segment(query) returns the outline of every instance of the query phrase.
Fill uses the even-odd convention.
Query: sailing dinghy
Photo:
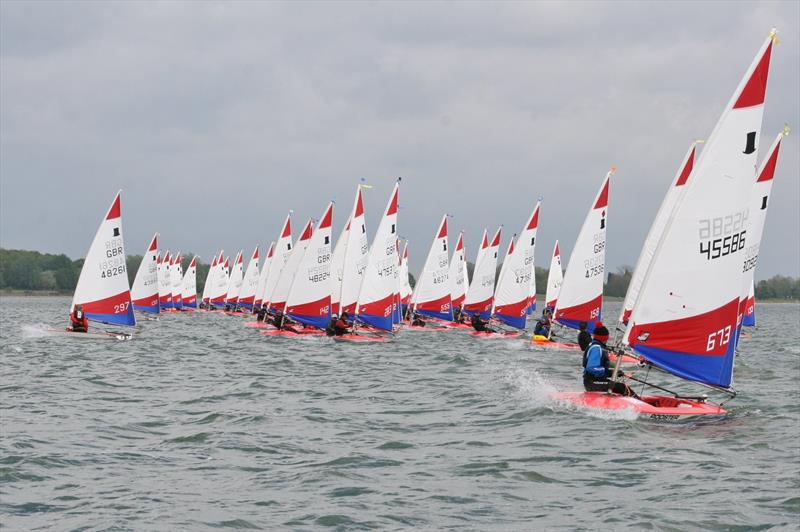
[[[123,238],[121,214],[121,192],[118,192],[99,227],[88,251],[78,279],[70,309],[71,314],[76,305],[81,305],[87,320],[105,324],[129,326],[136,326],[127,272]],[[90,339],[115,339],[122,340],[130,338],[132,334],[121,332],[72,332],[71,327],[64,330],[48,330],[49,334],[64,333],[72,337]]]
[[[275,241],[271,242],[263,265],[259,274],[258,283],[254,300],[254,310],[261,308],[266,288],[266,282],[273,256],[275,245]]]
[[[183,277],[182,284],[182,302],[184,310],[197,308],[197,295],[196,278],[197,256],[195,255],[189,265]]]
[[[242,310],[252,311],[254,305],[259,279],[259,248],[256,246],[244,274],[240,290],[238,301],[238,305]]]
[[[244,272],[243,267],[243,250],[240,250],[237,254],[232,268],[231,269],[228,281],[227,294],[225,300],[225,305],[226,309],[232,312],[237,312],[238,308],[239,296],[243,281]]]
[[[132,304],[135,310],[151,314],[159,314],[160,310],[159,303],[158,280],[158,234],[156,233],[153,237],[143,257],[138,269],[131,291]]]
[[[490,245],[487,237],[487,233],[485,229],[482,242],[473,272],[472,281],[468,287],[463,306],[464,313],[471,315],[478,312],[483,319],[488,319],[491,314],[495,285],[496,265],[502,230],[502,225],[497,231]]]
[[[645,364],[691,383],[696,383],[735,396],[732,385],[737,326],[739,322],[744,264],[754,215],[750,209],[757,201],[758,188],[753,186],[753,171],[763,116],[768,73],[775,34],[774,29],[762,46],[724,110],[695,167],[687,189],[672,210],[644,277],[621,342],[641,357]],[[672,420],[695,415],[720,415],[726,413],[720,405],[710,404],[705,396],[687,397],[661,387],[655,387],[672,395],[647,395],[639,399],[600,392],[572,392],[556,394],[555,399],[596,409],[627,409],[656,420]],[[611,380],[616,381],[620,368],[616,365]],[[645,378],[637,381],[653,387]]]
[[[410,284],[408,261],[408,241],[404,245],[403,251],[400,258],[400,262],[399,266],[400,270],[400,294],[401,314],[405,317],[407,309],[410,304],[411,298],[413,291]]]
[[[451,289],[449,277],[449,259],[447,225],[448,215],[444,214],[433,240],[412,296],[411,302],[413,312],[436,319],[446,321],[453,321],[453,315],[451,301]],[[425,329],[425,327],[414,327],[420,329]]]
[[[179,251],[172,261],[170,268],[170,274],[172,301],[174,310],[182,310],[182,281],[183,277],[182,272],[182,256]]]
[[[159,304],[162,312],[166,311],[173,308],[172,300],[170,274],[171,256],[169,250],[166,250],[163,255],[158,269],[159,289]]]
[[[269,261],[269,268],[266,276],[264,290],[261,304],[269,306],[282,271],[286,262],[291,254],[293,248],[291,219],[292,211],[290,211],[287,216],[277,239],[273,256]]]

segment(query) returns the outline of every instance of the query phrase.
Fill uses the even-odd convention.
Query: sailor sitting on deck
[[[592,336],[587,330],[588,325],[586,321],[581,321],[579,324],[579,333],[577,339],[578,344],[581,350],[585,352],[587,347],[591,344],[592,340]]]
[[[550,318],[552,317],[552,311],[549,307],[544,309],[542,316],[537,322],[534,329],[534,335],[547,336],[548,338],[550,334],[551,324]]]
[[[282,310],[278,309],[276,314],[272,321],[272,323],[277,329],[295,333],[299,332],[293,326],[289,319],[285,315]]]
[[[344,335],[350,332],[348,321],[347,323],[348,313],[343,311],[338,320],[334,324],[335,335],[340,336]]]
[[[621,382],[614,382],[609,380],[613,373],[611,366],[606,343],[609,337],[609,331],[601,322],[597,322],[594,331],[594,339],[583,353],[583,365],[584,369],[583,380],[586,391],[608,391],[625,396],[638,397],[629,386]]]
[[[267,305],[261,305],[256,312],[256,316],[257,322],[264,322],[266,318],[267,314]]]
[[[85,315],[83,310],[82,305],[75,305],[74,309],[70,316],[71,328],[72,332],[81,332],[85,333],[88,332],[88,320]]]
[[[480,312],[476,311],[472,316],[470,321],[472,326],[476,331],[481,332],[494,333],[495,331],[487,326],[489,321],[484,321],[481,317]]]
[[[411,323],[412,328],[413,327],[424,327],[426,326],[426,322],[422,319],[419,313],[415,312],[413,315],[413,319]]]

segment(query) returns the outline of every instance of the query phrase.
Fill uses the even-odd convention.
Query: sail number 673
[[[710,334],[709,333],[707,344],[707,351],[713,351],[717,345],[722,346],[728,344],[730,340],[731,328],[730,324],[724,328]]]

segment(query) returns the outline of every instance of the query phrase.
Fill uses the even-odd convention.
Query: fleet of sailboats
[[[135,310],[147,314],[197,310],[280,316],[275,335],[321,334],[341,315],[352,319],[353,331],[333,337],[341,341],[387,341],[410,314],[434,321],[431,331],[458,329],[464,314],[491,320],[506,332],[525,330],[536,305],[535,252],[541,204],[538,200],[520,232],[509,239],[500,271],[496,276],[502,225],[490,240],[484,229],[470,281],[462,231],[449,249],[449,215],[442,215],[413,291],[409,276],[408,241],[401,248],[398,225],[400,179],[391,192],[371,244],[368,240],[362,185],[357,186],[353,204],[333,245],[334,202],[329,202],[318,220],[308,220],[294,243],[292,237],[291,210],[260,265],[259,247],[255,246],[245,271],[243,249],[231,261],[222,250],[212,258],[198,306],[197,281],[198,256],[194,256],[184,271],[182,254],[159,249],[159,235],[155,233],[147,247],[131,287],[128,283],[121,220],[121,193],[117,193],[89,247],[70,308],[80,307],[90,321],[116,326],[136,326]],[[755,325],[754,275],[781,144],[789,129],[781,130],[758,165],[757,161],[769,68],[775,31],[763,43],[698,156],[699,141],[693,142],[682,159],[645,238],[618,320],[619,339],[612,382],[626,377],[620,365],[632,359],[677,378],[734,395],[733,380],[734,358],[742,327]],[[616,168],[612,167],[602,180],[574,244],[566,270],[562,272],[559,242],[555,242],[546,283],[544,306],[561,326],[576,329],[584,323],[589,331],[601,326],[610,184]],[[704,396],[688,397],[675,393],[637,397],[591,392],[558,392],[556,399],[591,408],[628,409],[660,419],[724,413],[722,406],[710,403]],[[129,332],[93,332],[86,337],[130,338]],[[550,338],[533,338],[538,343],[549,343]],[[303,330],[282,326],[292,322]]]

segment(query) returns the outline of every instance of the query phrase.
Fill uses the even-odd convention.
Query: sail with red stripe
[[[259,280],[259,249],[256,245],[244,275],[239,295],[238,301],[239,307],[251,310],[253,307]]]
[[[90,320],[109,324],[135,326],[135,319],[126,267],[126,257],[124,248],[121,213],[121,192],[118,192],[100,225],[90,246],[80,273],[71,305],[70,313],[77,304],[82,306],[85,316]]]
[[[225,301],[227,305],[234,307],[238,305],[239,296],[242,285],[244,273],[243,258],[243,250],[239,250],[237,254],[230,271],[226,297]]]
[[[743,266],[752,230],[754,192],[753,179],[764,109],[765,95],[774,31],[762,46],[724,110],[695,167],[685,193],[668,221],[646,274],[626,330],[625,341],[651,364],[684,379],[725,388],[732,385],[736,333],[742,287]]]
[[[347,312],[351,317],[355,312],[357,303],[362,285],[364,272],[367,266],[369,247],[365,219],[365,212],[363,204],[362,192],[363,186],[359,184],[356,194],[350,218],[350,228],[347,232],[347,239],[343,256],[341,289],[339,299],[340,312]]]
[[[134,309],[139,311],[158,314],[160,312],[158,286],[158,234],[156,233],[153,237],[143,257],[138,269],[131,291],[132,302]]]
[[[182,272],[182,257],[179,251],[172,261],[170,269],[171,292],[173,308],[180,310],[182,307],[182,281],[183,277]]]
[[[292,211],[290,211],[285,220],[275,245],[274,253],[270,261],[270,265],[265,282],[264,292],[262,294],[262,305],[269,305],[285,264],[291,254],[293,248],[291,218]]]
[[[290,289],[312,235],[313,229],[313,221],[309,219],[302,232],[296,244],[292,249],[286,262],[281,270],[280,274],[271,298],[269,304],[270,309],[283,311],[284,310]]]
[[[197,293],[196,278],[197,256],[194,256],[183,276],[182,283],[182,303],[184,307],[191,308],[197,308]]]
[[[605,271],[605,255],[609,186],[610,179],[616,169],[612,168],[606,175],[594,200],[576,240],[563,280],[554,315],[558,323],[578,330],[580,322],[587,321],[589,331],[593,331],[596,321],[600,322]]]
[[[775,139],[757,172],[750,204],[750,226],[747,230],[747,246],[745,250],[742,285],[741,284],[740,301],[741,325],[753,326],[755,322],[754,311],[755,300],[754,289],[754,277],[768,206],[782,139],[789,131],[787,126]]]
[[[275,243],[273,240],[270,245],[258,278],[258,284],[254,301],[254,307],[260,309],[262,305],[265,291],[266,289],[266,283],[274,253]]]
[[[301,259],[296,270],[286,302],[286,312],[289,317],[301,323],[322,329],[326,327],[331,317],[331,292],[330,288],[332,220],[334,203],[330,202],[313,232],[305,248]]]
[[[204,284],[202,295],[202,303],[209,303],[210,299],[210,292],[213,285],[214,277],[217,266],[217,255],[214,255],[213,259],[208,271]]]
[[[216,271],[213,277],[214,283],[210,292],[210,304],[216,308],[220,308],[224,307],[227,294],[227,290],[229,282],[229,259],[224,256],[224,250],[220,250]]]
[[[448,321],[453,321],[453,311],[451,301],[451,289],[449,277],[449,263],[447,215],[444,215],[433,240],[422,271],[418,279],[412,298],[412,307],[414,311],[424,315]]]
[[[398,303],[395,298],[398,293],[398,271],[399,259],[397,249],[397,229],[399,186],[399,181],[394,187],[380,222],[368,255],[355,312],[358,319],[376,328],[388,331],[393,331],[393,325],[397,320],[395,314],[399,313]],[[342,305],[346,303],[343,298]]]
[[[525,329],[528,315],[527,309],[531,303],[531,286],[535,287],[531,280],[534,273],[534,259],[536,235],[537,233],[540,204],[538,201],[531,214],[526,222],[515,243],[510,243],[508,252],[502,266],[500,276],[498,280],[493,303],[494,307],[492,314],[499,320],[507,325],[520,329]]]
[[[450,263],[450,270],[451,302],[454,310],[461,307],[465,298],[468,281],[466,263],[466,259],[463,241],[464,232],[460,231],[455,248]]]
[[[340,303],[344,261],[345,253],[347,245],[347,237],[350,227],[350,218],[348,218],[342,229],[334,247],[331,260],[331,313],[338,315],[340,312]]]
[[[688,187],[686,185],[693,169],[697,142],[693,142],[682,161],[667,193],[664,198],[646,238],[632,275],[621,311],[619,322],[626,325],[637,299],[644,276],[654,255],[656,247],[660,239],[669,218]]]
[[[169,250],[166,250],[163,255],[158,272],[159,284],[159,304],[161,309],[169,309],[173,308],[172,300],[170,275],[171,271],[171,255]]]
[[[545,304],[546,308],[553,309],[556,307],[563,279],[563,274],[558,240],[556,239],[548,273],[547,284],[545,298]]]
[[[490,318],[493,302],[497,260],[502,228],[501,226],[490,243],[486,238],[486,232],[479,252],[473,272],[472,281],[468,288],[463,306],[464,311],[470,315],[478,313],[485,319]]]

